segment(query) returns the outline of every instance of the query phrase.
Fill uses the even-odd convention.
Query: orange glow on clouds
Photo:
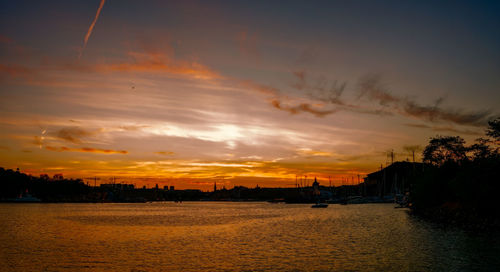
[[[106,65],[97,68],[106,71],[133,72],[139,72],[144,73],[148,72],[159,73],[163,73],[186,76],[198,79],[213,79],[222,78],[219,74],[203,65],[193,61],[175,60],[168,56],[162,53],[144,52],[146,53],[133,52],[129,52],[128,55],[132,60],[128,62]]]
[[[73,152],[87,152],[92,153],[113,154],[128,154],[129,152],[124,150],[120,150],[102,149],[85,147],[79,148],[75,148],[61,147],[45,146],[46,149],[52,151],[62,152],[66,151]]]

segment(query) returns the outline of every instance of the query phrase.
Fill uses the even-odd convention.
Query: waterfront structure
[[[388,195],[403,194],[409,191],[410,182],[412,177],[418,172],[423,171],[424,163],[416,163],[405,161],[401,161],[399,162],[395,162],[384,168],[381,167],[381,170],[368,174],[366,178],[364,178],[364,186],[363,190],[365,195],[382,197]]]
[[[135,186],[132,184],[122,184],[118,183],[118,184],[111,183],[109,184],[100,184],[100,188],[104,189],[119,190],[134,190]]]

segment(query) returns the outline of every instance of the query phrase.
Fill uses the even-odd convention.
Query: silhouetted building
[[[317,181],[317,180],[316,176],[312,185],[313,193],[314,196],[318,196],[320,195],[319,184]]]
[[[423,167],[423,163],[415,163],[404,161],[396,162],[378,171],[368,174],[366,178],[364,178],[364,186],[363,190],[366,195],[377,196],[381,196],[399,194],[403,194],[409,190],[411,178],[415,175],[416,172],[422,171]]]
[[[100,188],[112,190],[134,190],[134,187],[136,187],[132,184],[116,184],[112,183],[110,184],[100,184]]]

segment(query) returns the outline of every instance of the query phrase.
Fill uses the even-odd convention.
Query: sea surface
[[[434,224],[409,215],[405,209],[394,209],[394,204],[331,205],[325,209],[311,209],[309,205],[242,202],[184,202],[180,203],[99,204],[0,204],[0,271],[500,271],[500,235],[496,233],[467,231],[456,228]]]

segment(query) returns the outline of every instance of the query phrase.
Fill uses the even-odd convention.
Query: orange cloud
[[[0,146],[0,150],[7,150],[7,151],[11,149],[7,146]]]
[[[208,80],[213,79],[223,79],[224,77],[212,69],[194,60],[182,60],[176,59],[173,52],[164,52],[157,49],[146,48],[141,51],[132,51],[125,54],[128,58],[120,60],[116,60],[105,63],[96,64],[80,61],[70,61],[63,59],[58,59],[44,60],[37,66],[30,67],[23,65],[4,63],[0,64],[0,79],[16,77],[24,80],[17,82],[23,84],[49,86],[59,86],[64,84],[48,77],[44,73],[48,71],[72,71],[82,73],[130,72],[143,73],[154,73]],[[25,57],[19,51],[27,51],[16,44],[8,52],[17,57]],[[12,42],[6,37],[0,37],[0,43],[8,44]]]
[[[130,72],[149,72],[164,73],[187,76],[202,79],[210,79],[223,78],[218,73],[203,65],[194,61],[181,61],[175,60],[165,54],[152,52],[141,53],[135,52],[130,52],[127,54],[131,57],[132,61],[128,62],[106,65],[99,67],[101,69],[107,71]]]
[[[43,135],[41,136],[34,136],[34,138],[32,142],[34,144],[38,146],[40,147],[38,148],[41,148],[43,144],[44,137]]]
[[[88,152],[93,153],[112,154],[128,154],[128,151],[122,150],[118,150],[102,149],[85,147],[81,148],[76,148],[60,147],[46,146],[45,148],[48,150],[52,151],[61,152],[67,151],[72,152]]]
[[[296,152],[301,155],[312,156],[328,157],[332,157],[334,153],[322,151],[317,150],[313,150],[304,148],[305,149],[300,149]]]
[[[165,156],[169,155],[173,155],[176,153],[169,151],[158,151],[160,152],[155,152],[155,154],[161,155],[165,155]]]

